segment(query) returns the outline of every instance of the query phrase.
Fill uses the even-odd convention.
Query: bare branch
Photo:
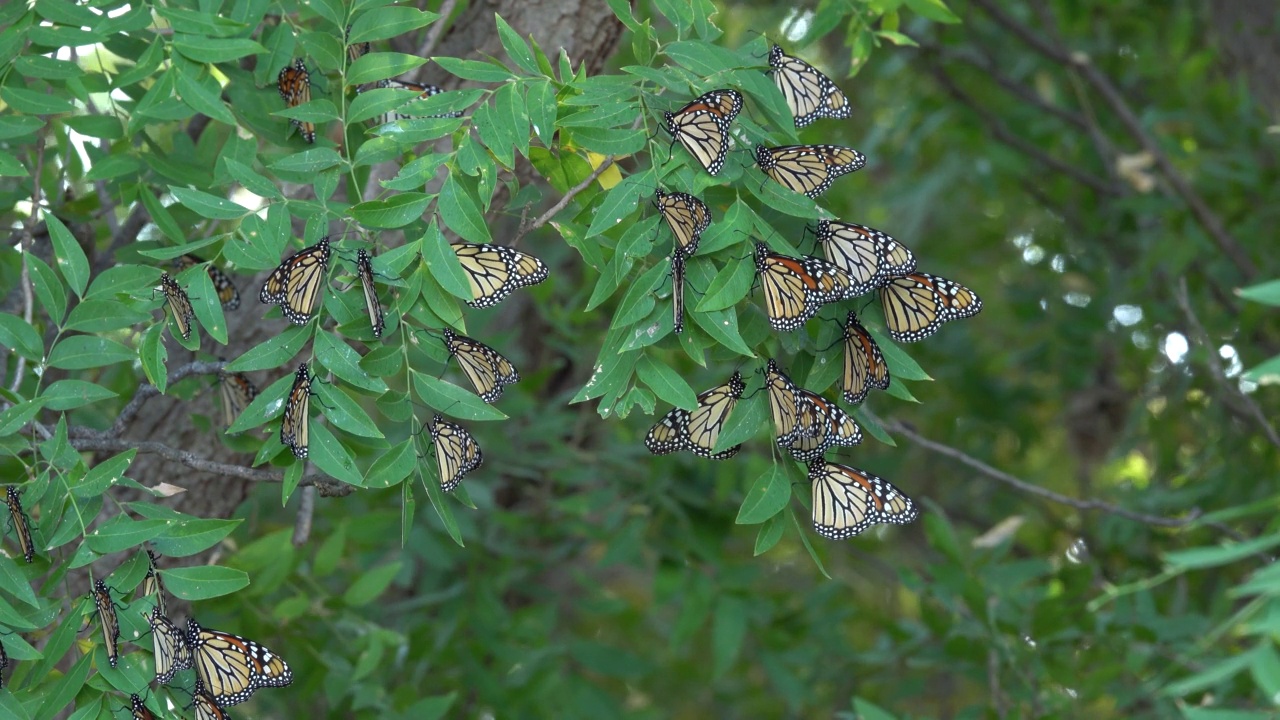
[[[440,17],[431,28],[424,41],[416,53],[417,57],[430,58],[434,52],[445,30],[449,25],[449,20],[458,0],[444,0],[436,11]]]
[[[1114,515],[1152,526],[1178,528],[1191,524],[1201,513],[1195,508],[1186,517],[1165,517],[1141,513],[1097,500],[1072,498],[1022,480],[989,465],[955,448],[925,438],[903,423],[895,420],[884,421],[868,412],[869,416],[889,431],[905,437],[921,447],[959,462],[988,477],[1008,485],[1023,492],[1078,509],[1087,511],[1094,510]]]
[[[121,436],[127,427],[131,423],[148,399],[161,393],[154,385],[143,383],[138,386],[134,396],[127,405],[123,408],[110,429],[100,433],[87,433],[85,437],[102,437],[117,438]],[[223,361],[211,361],[207,362],[192,362],[173,370],[167,377],[167,385],[171,386],[190,375],[216,373],[227,363]]]
[[[614,164],[614,156],[609,156],[589,175],[581,182],[568,190],[564,196],[529,225],[521,227],[510,244],[514,246],[527,234],[544,226],[553,219],[555,215],[565,208],[576,195],[588,187],[605,171]]]
[[[1245,408],[1243,414],[1256,423],[1273,446],[1280,448],[1280,435],[1267,419],[1266,415],[1252,397],[1241,391],[1238,384],[1234,383],[1227,377],[1215,346],[1207,332],[1192,309],[1186,279],[1180,277],[1175,293],[1176,300],[1184,315],[1193,338],[1206,349],[1206,360],[1211,374],[1219,385],[1236,401]]]

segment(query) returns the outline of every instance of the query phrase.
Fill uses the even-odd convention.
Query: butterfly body
[[[242,373],[230,373],[220,369],[218,376],[220,391],[220,399],[225,428],[231,426],[243,411],[257,396],[259,392],[256,386]]]
[[[659,189],[655,195],[655,203],[661,215],[671,229],[675,238],[674,254],[686,258],[693,255],[696,251],[700,240],[700,236],[709,226],[711,218],[708,208],[701,200],[689,194],[680,192],[667,193]]]
[[[193,619],[188,619],[186,640],[199,681],[209,698],[220,708],[245,702],[257,689],[267,687],[283,687],[292,683],[291,669],[283,659],[264,646],[249,639],[228,633],[204,629]]]
[[[155,720],[155,715],[146,706],[142,698],[135,694],[131,694],[130,710],[133,720]]]
[[[119,624],[115,603],[110,593],[110,588],[100,579],[93,582],[92,595],[95,607],[98,613],[109,663],[112,668],[116,667],[118,658]]]
[[[677,334],[681,333],[685,327],[683,321],[685,301],[684,297],[686,270],[686,257],[675,253],[671,258],[672,295],[674,320],[673,321],[673,332]]]
[[[30,530],[29,520],[21,504],[21,492],[15,485],[11,485],[6,488],[5,501],[9,511],[11,524],[15,531],[24,560],[28,563],[33,563],[35,551]]]
[[[852,284],[846,272],[824,260],[811,257],[797,258],[773,253],[764,243],[756,242],[755,263],[764,294],[765,308],[771,325],[775,330],[788,331],[797,329],[815,315],[824,304],[833,303],[846,297]]]
[[[240,304],[240,296],[238,290],[228,275],[212,264],[208,264],[206,270],[222,305],[225,310],[237,310]],[[174,259],[174,267],[179,271],[207,262],[196,256],[189,254],[185,254]]]
[[[674,408],[649,430],[645,440],[646,447],[654,454],[667,454],[682,450],[690,451],[700,456],[715,460],[722,460],[735,456],[742,446],[737,445],[720,452],[712,452],[734,406],[746,388],[740,372],[735,372],[727,383],[710,389],[697,396],[698,406],[693,412],[682,408]]]
[[[370,320],[371,328],[375,338],[380,338],[385,329],[385,321],[374,283],[371,257],[367,251],[360,249],[357,254],[357,271],[361,284],[367,312]]]
[[[309,454],[309,403],[313,378],[305,361],[296,369],[294,382],[287,397],[281,425],[280,436],[281,443],[290,449],[296,458],[305,459]]]
[[[314,317],[321,298],[331,255],[330,243],[327,235],[317,243],[300,251],[282,262],[270,275],[264,283],[260,293],[260,301],[265,304],[280,304],[284,316],[291,324],[304,325]]]
[[[865,164],[865,157],[857,151],[847,147],[832,145],[799,145],[772,147],[757,145],[755,149],[756,164],[767,176],[786,188],[815,198],[829,188],[834,179],[862,168]]]
[[[301,58],[295,58],[293,63],[282,68],[278,75],[277,82],[278,92],[289,109],[311,101],[309,77],[309,73],[304,62]],[[308,143],[314,143],[316,138],[314,122],[295,120],[290,122],[298,128],[303,139]]]
[[[396,79],[383,79],[371,85],[366,85],[357,88],[357,93],[362,93],[370,89],[398,89],[415,91],[419,93],[418,97],[407,101],[406,104],[415,100],[422,100],[445,92],[442,88],[434,85]],[[376,126],[403,119],[412,119],[419,116],[405,114],[395,111],[391,111],[370,119],[369,124]],[[424,117],[439,118],[453,118],[462,117],[463,113],[457,111],[436,115],[429,115]]]
[[[721,89],[706,93],[674,112],[664,112],[663,128],[677,141],[712,175],[716,175],[722,168],[727,155],[729,142],[729,126],[743,107],[743,98],[736,90]]]
[[[185,340],[190,338],[194,313],[189,297],[183,288],[166,273],[162,273],[160,280],[162,292],[166,300],[166,305],[177,326],[180,336]]]
[[[162,612],[158,604],[150,615],[144,615],[150,625],[152,633],[156,681],[159,685],[169,683],[178,671],[188,669],[193,666],[191,653],[186,638],[180,629]]]
[[[827,76],[803,60],[786,54],[781,47],[775,44],[767,57],[775,84],[783,95],[793,115],[796,128],[802,128],[820,118],[844,119],[850,117],[852,110],[847,97]]]

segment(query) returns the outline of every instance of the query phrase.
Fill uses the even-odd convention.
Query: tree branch
[[[127,427],[137,415],[144,403],[150,398],[160,394],[159,390],[154,386],[148,383],[141,383],[130,402],[123,408],[110,429],[100,433],[84,435],[88,438],[92,436],[116,438],[121,436]],[[167,377],[167,385],[170,386],[189,376],[199,374],[212,374],[220,371],[226,363],[222,361],[209,361],[188,363],[170,372]]]
[[[1161,173],[1177,195],[1184,201],[1197,221],[1248,281],[1255,278],[1259,272],[1245,250],[1229,232],[1222,221],[1174,166],[1172,160],[1155,139],[1144,127],[1118,89],[1105,74],[1094,65],[1085,53],[1071,52],[1046,40],[998,6],[991,0],[972,0],[973,4],[979,6],[994,20],[1025,43],[1046,57],[1076,72],[1099,93],[1129,133],[1154,159]]]
[[[445,30],[449,25],[450,16],[455,8],[458,0],[444,0],[436,12],[439,14],[439,18],[429,31],[422,45],[417,49],[416,56],[430,59]]]
[[[1099,511],[1152,526],[1176,528],[1184,527],[1195,521],[1201,513],[1194,508],[1186,517],[1168,517],[1145,514],[1097,500],[1086,500],[1069,497],[1027,482],[993,467],[955,448],[925,438],[904,423],[896,420],[884,421],[869,412],[863,411],[887,430],[900,435],[930,451],[957,461],[988,477],[1003,483],[1023,492],[1084,511]]]
[[[567,191],[565,195],[550,208],[531,223],[520,228],[510,244],[515,247],[525,235],[544,226],[553,219],[555,215],[565,208],[576,195],[591,185],[606,170],[614,164],[614,156],[609,156],[589,175],[581,182]]]

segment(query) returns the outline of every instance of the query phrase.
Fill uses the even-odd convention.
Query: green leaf
[[[112,391],[91,382],[75,379],[65,379],[56,381],[43,390],[40,395],[46,402],[46,406],[51,410],[60,412],[86,406],[100,401],[118,397],[118,393]]]
[[[712,616],[713,677],[721,678],[737,658],[747,631],[747,604],[739,598],[726,595],[721,597]]]
[[[785,528],[785,520],[781,514],[777,514],[762,524],[758,532],[754,548],[754,556],[758,557],[776,546],[782,535]]]
[[[278,172],[285,172],[309,174],[319,173],[320,171],[339,166],[343,163],[342,157],[332,148],[326,147],[320,147],[286,155],[267,166]]]
[[[397,37],[432,23],[440,17],[438,13],[420,10],[412,7],[396,6],[387,6],[377,8],[359,16],[352,25],[349,41],[353,43]]]
[[[52,681],[52,689],[43,697],[44,701],[34,720],[48,720],[69,706],[84,686],[90,670],[94,662],[93,654],[86,653],[74,666],[63,675]],[[35,677],[45,678],[50,676],[36,673]]]
[[[31,273],[31,277],[36,296],[54,323],[60,325],[65,317],[67,306],[67,293],[64,284],[52,268],[34,254],[28,254],[26,258]]]
[[[602,154],[612,156],[629,155],[637,153],[644,149],[648,136],[641,130],[601,128],[574,128],[571,133],[567,131],[563,133],[571,136],[574,142],[591,151]]]
[[[670,404],[688,410],[695,410],[698,406],[697,395],[682,377],[669,367],[646,356],[641,358],[636,367],[637,376],[654,392],[657,397]]]
[[[364,409],[348,395],[329,384],[317,382],[313,387],[325,406],[324,411],[325,418],[336,427],[357,436],[375,438],[385,437]]]
[[[1280,545],[1280,532],[1246,541],[1213,547],[1202,547],[1166,553],[1161,557],[1171,570],[1182,572],[1219,566],[1234,563],[1259,553],[1263,553]]]
[[[723,310],[710,312],[695,312],[691,316],[695,323],[704,330],[714,339],[728,349],[748,357],[757,357],[744,341],[739,332],[735,308],[730,307]]]
[[[136,449],[132,449],[100,462],[91,469],[82,480],[72,487],[72,491],[78,496],[89,497],[102,494],[115,485],[121,480],[131,464],[137,453]]]
[[[312,421],[310,425],[310,459],[318,468],[335,479],[354,486],[362,486],[364,479],[348,449],[334,436],[326,425]]]
[[[79,335],[64,338],[53,347],[49,355],[49,366],[57,368],[75,370],[93,368],[132,360],[135,352],[116,341],[103,337]]]
[[[714,75],[723,71],[740,67],[742,63],[737,55],[731,51],[713,44],[696,40],[669,42],[662,51],[677,64],[702,77]]]
[[[952,12],[942,0],[905,0],[905,5],[913,12],[927,19],[943,23],[952,24],[961,22],[959,18]]]
[[[60,272],[76,295],[82,297],[89,279],[89,265],[87,257],[78,242],[62,222],[55,215],[46,212],[44,215],[55,250],[55,260]]]
[[[396,445],[376,458],[366,474],[366,485],[371,488],[384,488],[400,483],[411,475],[420,462],[414,447],[413,439],[411,438]]]
[[[197,77],[190,73],[186,64],[175,64],[174,69],[175,86],[183,102],[193,110],[232,126],[236,125],[235,117],[220,97],[220,90],[215,79],[210,76],[206,79]]]
[[[1236,294],[1244,299],[1273,306],[1280,306],[1280,279],[1275,279],[1236,290]]]
[[[85,535],[85,544],[97,554],[107,554],[121,551],[138,546],[142,543],[152,539],[165,531],[167,521],[157,519],[136,521],[124,515],[118,515]]]
[[[12,592],[14,597],[33,608],[40,608],[40,603],[31,587],[31,578],[27,577],[22,568],[9,555],[0,555],[0,579],[3,579],[6,590]]]
[[[402,568],[402,562],[394,561],[367,571],[354,580],[343,594],[343,600],[346,605],[352,607],[357,607],[369,604],[383,594]]]
[[[0,151],[0,177],[26,177],[30,175],[26,168],[15,158],[8,152]]]
[[[282,199],[283,195],[274,182],[263,176],[248,166],[231,157],[224,156],[220,159],[230,176],[238,182],[246,189],[261,197],[271,199]]]
[[[516,77],[511,71],[495,63],[444,57],[435,57],[434,60],[444,69],[451,74],[465,80],[500,83],[509,81]]]
[[[390,52],[375,52],[359,57],[348,69],[345,80],[348,86],[359,86],[402,75],[428,62],[429,58],[424,58],[414,55]]]
[[[19,316],[0,312],[0,345],[15,351],[29,360],[41,360],[44,354],[43,340],[32,325],[26,322]]]
[[[500,41],[507,54],[518,67],[531,75],[540,75],[541,71],[536,62],[529,46],[511,26],[500,16],[495,13],[495,18]]]
[[[781,512],[785,508],[791,497],[791,485],[784,470],[775,463],[754,481],[741,506],[739,514],[735,522],[739,524],[758,524]]]
[[[72,309],[64,329],[85,332],[106,332],[147,322],[152,319],[151,313],[137,310],[130,306],[115,300],[87,299]]]
[[[175,34],[171,42],[173,48],[186,57],[198,63],[221,63],[235,60],[250,55],[266,54],[267,50],[260,44],[247,38],[215,38]]]
[[[594,216],[586,234],[587,239],[615,227],[625,218],[634,213],[638,206],[640,196],[652,192],[652,186],[645,186],[644,181],[650,179],[649,175],[639,176],[632,175],[625,178],[606,193],[604,199],[594,212]]]
[[[472,392],[429,375],[415,371],[411,371],[414,391],[428,406],[443,414],[467,420],[488,421],[507,419],[506,415],[482,400]]]
[[[239,219],[249,215],[251,211],[229,200],[206,193],[202,191],[169,185],[169,191],[179,202],[202,217],[217,220],[228,220]]]
[[[165,365],[167,358],[167,350],[163,341],[163,325],[157,324],[151,327],[144,333],[139,349],[139,358],[148,381],[163,394],[167,388],[167,373]]]
[[[713,450],[719,452],[757,437],[764,426],[772,421],[763,395],[756,395],[739,399],[736,403],[715,443]]]
[[[189,518],[179,522],[168,524],[165,533],[151,540],[150,544],[161,554],[168,557],[187,557],[207,550],[223,540],[244,521],[240,519],[213,519]]]
[[[345,382],[357,387],[380,394],[388,389],[386,383],[380,378],[371,376],[359,365],[361,358],[356,351],[331,332],[317,332],[313,346],[316,359],[336,376]]]
[[[248,586],[250,582],[248,574],[241,570],[215,565],[200,565],[165,569],[163,573],[166,589],[176,597],[190,601],[210,599],[232,594]]]
[[[444,224],[468,242],[479,243],[492,243],[492,237],[475,198],[460,184],[455,175],[451,173],[446,178],[437,200],[437,206]]]
[[[285,365],[301,350],[311,335],[311,326],[289,327],[269,340],[249,350],[225,366],[228,372],[241,372],[255,370],[277,369]]]
[[[734,306],[749,294],[755,279],[756,271],[754,264],[749,258],[740,260],[731,260],[716,276],[706,290],[702,299],[694,309],[698,312],[706,312],[720,310]]]
[[[19,87],[7,85],[0,88],[0,98],[9,105],[10,109],[33,115],[47,115],[71,112],[75,107],[70,100],[61,96],[61,91],[55,91],[51,93],[38,92]]]
[[[23,427],[37,415],[48,401],[42,397],[17,403],[0,412],[0,437],[11,435]]]
[[[441,232],[437,223],[433,217],[421,242],[423,258],[431,275],[442,288],[455,297],[467,301],[472,299],[469,279],[454,249],[448,243]]]
[[[1267,383],[1280,382],[1280,355],[1277,355],[1251,368],[1242,375],[1242,379],[1258,383]]]
[[[441,490],[438,481],[438,474],[426,470],[426,463],[420,466],[420,478],[422,482],[433,507],[450,537],[460,547],[465,547],[456,519],[453,514],[451,506]]]
[[[431,201],[431,196],[424,193],[405,192],[390,196],[385,200],[376,200],[359,203],[352,207],[350,211],[353,217],[362,225],[370,228],[389,229],[398,228],[420,220]]]

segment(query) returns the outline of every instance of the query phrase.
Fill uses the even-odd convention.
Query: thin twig
[[[1245,408],[1247,416],[1256,423],[1273,446],[1280,448],[1280,435],[1267,419],[1265,414],[1252,397],[1240,390],[1239,385],[1233,382],[1227,377],[1214,344],[1193,310],[1190,301],[1186,279],[1180,277],[1175,293],[1176,300],[1184,315],[1193,338],[1206,348],[1206,361],[1214,380]]]
[[[980,59],[969,53],[963,53],[940,51],[943,61],[960,61],[970,65],[979,70],[998,85],[1014,96],[1069,124],[1088,131],[1088,123],[1084,116],[1072,110],[1048,102],[1033,90],[999,71],[994,61],[989,58]]]
[[[1153,157],[1161,173],[1176,193],[1187,205],[1198,222],[1213,239],[1246,279],[1257,277],[1258,271],[1246,252],[1229,232],[1222,221],[1174,166],[1170,158],[1153,136],[1149,134],[1118,89],[1104,73],[1094,65],[1085,53],[1071,52],[1046,40],[990,0],[972,0],[973,4],[982,8],[990,17],[1028,45],[1046,57],[1078,72],[1102,97],[1136,141]]]
[[[529,225],[520,229],[510,244],[515,245],[527,234],[544,226],[553,219],[555,215],[565,208],[576,195],[588,187],[606,170],[614,164],[614,156],[608,156],[596,169],[581,182],[568,190],[564,196]]]
[[[119,438],[139,412],[143,404],[150,398],[161,393],[155,386],[148,383],[141,383],[129,403],[123,408],[110,429],[100,433],[90,433],[85,436]],[[199,374],[212,374],[218,372],[226,363],[222,361],[209,361],[188,363],[170,372],[167,377],[167,385],[171,386],[189,376]]]
[[[1096,510],[1153,526],[1178,528],[1189,525],[1202,513],[1197,509],[1193,509],[1184,517],[1167,517],[1141,513],[1098,500],[1072,498],[1025,481],[991,466],[955,448],[925,438],[905,424],[896,420],[885,421],[867,413],[890,432],[898,434],[931,451],[957,461],[991,478],[1026,493],[1081,510]]]
[[[34,225],[38,222],[37,217],[41,209],[41,184],[46,136],[43,130],[38,136],[34,150],[35,156],[35,172],[33,176],[32,205],[31,213],[25,222],[26,229],[21,256],[21,274],[20,279],[23,301],[23,319],[28,326],[33,324],[34,297],[28,258],[34,250]],[[26,358],[18,353],[15,365],[15,371],[9,388],[10,392],[17,393],[24,379]]]

